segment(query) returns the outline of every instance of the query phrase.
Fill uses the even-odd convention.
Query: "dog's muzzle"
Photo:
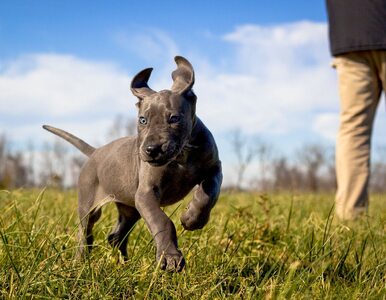
[[[175,144],[167,143],[163,143],[165,144],[147,144],[142,146],[141,157],[142,160],[154,166],[160,166],[164,165],[173,159],[179,151],[175,151],[177,150],[177,148]]]

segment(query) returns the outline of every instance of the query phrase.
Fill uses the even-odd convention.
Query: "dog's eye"
[[[177,123],[180,121],[181,117],[178,115],[174,115],[169,118],[169,122],[170,124]]]
[[[145,117],[141,116],[140,115],[139,119],[138,119],[140,124],[142,125],[146,125],[147,123],[147,119]]]

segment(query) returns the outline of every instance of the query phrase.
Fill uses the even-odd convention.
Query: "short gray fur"
[[[69,133],[44,124],[43,128],[65,139],[89,157],[81,170],[78,183],[78,211],[81,225],[79,255],[83,255],[85,246],[90,250],[93,242],[92,227],[100,217],[103,204],[112,200],[116,203],[119,215],[115,229],[108,235],[108,240],[113,247],[118,247],[126,260],[128,233],[135,223],[142,217],[153,236],[156,246],[156,256],[161,268],[172,271],[181,271],[186,263],[178,247],[175,226],[161,208],[181,200],[196,186],[192,200],[180,219],[184,228],[188,230],[201,229],[209,221],[210,212],[218,198],[222,181],[221,164],[215,142],[212,135],[195,113],[196,102],[197,98],[192,89],[194,82],[194,72],[191,64],[184,57],[178,56],[174,58],[178,67],[172,74],[173,84],[171,89],[156,92],[149,88],[148,82],[152,69],[146,69],[138,73],[132,80],[131,91],[139,100],[137,104],[139,121],[137,136],[121,138],[97,149]]]

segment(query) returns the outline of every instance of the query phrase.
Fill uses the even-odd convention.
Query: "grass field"
[[[184,271],[178,274],[162,272],[155,264],[155,251],[150,234],[142,221],[138,222],[131,234],[128,247],[130,258],[128,262],[122,263],[117,252],[109,247],[106,238],[115,223],[116,215],[114,204],[107,204],[101,219],[94,228],[95,246],[88,260],[81,262],[74,259],[77,242],[76,192],[18,190],[14,191],[0,191],[0,228],[1,232],[0,265],[0,299],[60,298],[83,299],[306,299],[386,299],[386,195],[373,195],[369,215],[356,223],[341,224],[332,215],[333,195],[278,194],[274,195],[246,194],[223,194],[213,210],[210,222],[203,230],[192,232],[184,231],[178,219],[189,199],[166,209],[176,224],[180,247],[185,256],[187,265]]]

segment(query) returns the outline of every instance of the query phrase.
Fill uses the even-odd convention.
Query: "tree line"
[[[235,175],[234,183],[226,187],[231,190],[278,191],[329,192],[335,191],[337,186],[336,182],[335,165],[335,150],[334,146],[320,143],[308,143],[301,146],[291,154],[283,154],[276,148],[260,138],[251,138],[245,135],[239,130],[234,130],[230,135],[231,148],[235,158],[234,169]],[[386,154],[386,147],[379,147],[375,149],[374,160],[371,165],[372,166],[370,182],[370,191],[376,193],[386,192],[386,163],[382,159]],[[246,176],[248,172],[250,176]]]
[[[309,143],[301,146],[293,154],[282,154],[273,146],[259,138],[252,138],[245,135],[239,130],[234,130],[230,135],[229,141],[232,153],[228,156],[233,156],[233,162],[228,162],[233,168],[230,175],[234,178],[227,181],[223,189],[234,190],[281,191],[330,192],[336,190],[334,148],[320,143]],[[10,189],[22,187],[35,187],[50,186],[58,188],[71,188],[76,186],[79,173],[85,160],[84,156],[57,137],[50,143],[45,143],[38,151],[31,142],[24,150],[12,150],[10,142],[4,134],[0,136],[0,189]],[[386,154],[386,147],[376,148],[375,159],[372,164],[372,172],[370,182],[370,188],[372,192],[386,192],[386,163],[380,159]],[[136,121],[131,118],[127,118],[120,115],[116,117],[107,133],[108,141],[127,135],[134,135],[136,131]]]

